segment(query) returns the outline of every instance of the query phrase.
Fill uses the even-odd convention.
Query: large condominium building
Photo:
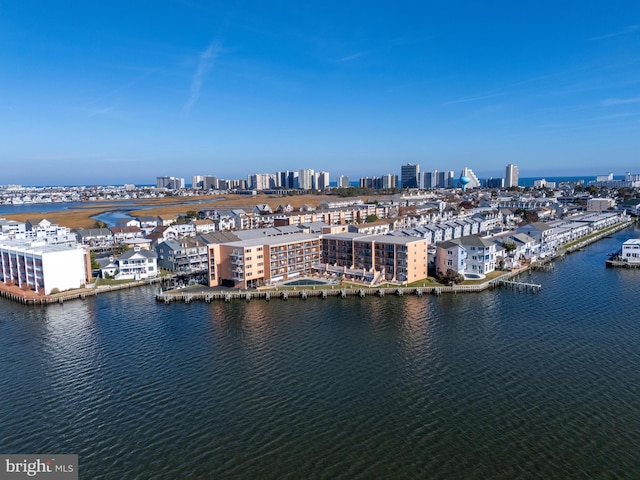
[[[276,188],[276,175],[274,174],[264,173],[266,174],[259,174],[249,175],[247,181],[249,188],[260,191],[269,189]]]
[[[419,176],[419,184],[420,188],[428,189],[443,188],[453,188],[454,171],[439,171],[435,170],[431,171],[421,172]]]
[[[513,187],[517,187],[519,180],[519,169],[516,165],[510,164],[506,166],[505,177],[505,188]]]
[[[415,165],[410,163],[401,166],[401,188],[419,188],[419,165]]]
[[[348,188],[350,185],[348,176],[347,176],[342,175],[338,177],[337,184],[338,188]]]
[[[304,274],[311,273],[312,267],[320,262],[320,238],[316,235],[297,233],[287,235],[264,237],[246,240],[226,241],[209,245],[209,286],[216,286],[220,285],[241,288],[254,288],[262,284],[289,279]]]
[[[88,250],[80,246],[50,245],[40,241],[12,241],[8,242],[0,242],[0,280],[8,285],[15,285],[22,289],[31,290],[43,294],[50,294],[55,289],[62,291],[75,288],[80,288],[90,281],[91,275],[91,270]]]
[[[205,177],[201,175],[195,175],[193,176],[192,177],[191,188],[196,189],[202,189],[204,186],[204,181]]]
[[[361,188],[386,189],[392,189],[397,188],[398,183],[398,179],[397,175],[388,174],[381,177],[370,177],[361,178],[359,183]]]
[[[356,233],[334,234],[324,235],[322,239],[322,265],[318,269],[323,269],[327,272],[373,283],[380,281],[405,282],[409,283],[426,278],[428,274],[427,240],[423,238],[411,237],[402,237],[387,235],[364,235]]]
[[[298,183],[299,181],[299,188],[303,190],[309,190],[315,188],[314,182],[315,178],[313,169],[303,169],[299,171]]]
[[[156,187],[159,188],[176,189],[180,189],[185,187],[185,183],[184,178],[172,177],[156,177]]]
[[[319,172],[315,174],[315,187],[319,190],[324,190],[329,188],[330,184],[330,179],[329,172],[326,172],[322,171],[324,172]]]

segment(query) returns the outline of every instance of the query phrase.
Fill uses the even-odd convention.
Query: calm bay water
[[[640,237],[640,231],[629,229],[556,262],[555,271],[525,275],[527,281],[544,284],[541,294],[497,290],[478,294],[411,297],[281,300],[226,303],[157,304],[151,287],[43,308],[29,308],[0,300],[0,453],[78,453],[81,478],[275,478],[373,478],[511,479],[518,478],[639,478],[640,469],[640,271],[605,269],[605,255],[617,249],[624,238]]]

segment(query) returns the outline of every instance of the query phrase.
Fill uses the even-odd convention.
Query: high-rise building
[[[192,176],[191,188],[196,189],[202,189],[204,185],[204,176],[199,175],[197,176]]]
[[[401,166],[401,188],[419,188],[419,165],[415,165],[410,163]]]
[[[299,173],[297,172],[288,172],[288,180],[287,187],[290,188],[295,189],[299,188]]]
[[[290,188],[290,186],[288,180],[289,173],[288,171],[284,171],[282,172],[278,172],[276,173],[277,181],[277,187],[286,188]]]
[[[315,188],[314,181],[315,180],[314,175],[314,169],[303,169],[299,171],[299,188],[303,190],[309,190]]]
[[[264,174],[260,174],[248,175],[247,182],[249,186],[249,189],[252,189],[260,191],[275,188],[276,182],[276,174],[262,173]]]
[[[427,172],[421,172],[421,184],[423,189],[429,189],[438,188],[438,170]]]
[[[156,188],[164,188],[177,190],[185,187],[185,183],[184,178],[171,177],[165,176],[167,177],[156,177]]]
[[[454,171],[444,171],[442,172],[438,172],[437,179],[437,188],[454,188]]]
[[[329,172],[323,172],[325,171],[316,173],[315,183],[315,187],[319,190],[324,190],[329,188],[330,179]]]
[[[348,176],[347,176],[342,175],[338,177],[337,184],[338,188],[348,188],[350,185]]]
[[[220,188],[218,179],[214,176],[212,176],[206,175],[208,176],[204,176],[203,184],[203,188],[206,190],[212,190],[210,189],[216,190]]]
[[[389,174],[387,174],[382,176],[382,183],[381,188],[386,189],[396,189],[398,186],[398,179],[397,175]]]
[[[514,187],[518,187],[519,177],[519,171],[518,167],[512,164],[506,166],[505,184],[505,188]]]
[[[500,189],[504,187],[504,179],[500,178],[489,178],[483,180],[483,184],[485,188],[495,188]]]

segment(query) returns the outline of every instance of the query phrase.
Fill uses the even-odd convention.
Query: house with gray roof
[[[197,238],[186,237],[179,240],[171,239],[166,240],[160,243],[156,247],[156,251],[158,259],[158,266],[167,270],[175,272],[197,272],[206,270],[208,263],[208,252],[207,243]]]
[[[156,252],[142,249],[136,245],[134,248],[125,252],[117,259],[118,269],[119,273],[115,277],[116,280],[139,280],[154,277],[158,275],[157,260],[157,256]]]

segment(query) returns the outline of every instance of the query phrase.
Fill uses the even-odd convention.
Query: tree
[[[100,266],[97,262],[95,252],[91,252],[90,254],[90,258],[91,266],[92,270],[96,270],[100,269]]]
[[[510,253],[516,250],[517,247],[515,243],[508,242],[504,242],[502,245],[505,250],[509,253]]]
[[[464,281],[464,275],[463,275],[452,269],[447,269],[446,273],[442,274],[443,273],[438,273],[436,279],[441,283],[448,285],[453,285],[461,283]]]
[[[107,224],[104,222],[96,220],[94,224],[94,228],[107,228]]]
[[[371,223],[377,221],[378,219],[377,215],[373,214],[369,215],[368,215],[365,220],[366,223]]]

